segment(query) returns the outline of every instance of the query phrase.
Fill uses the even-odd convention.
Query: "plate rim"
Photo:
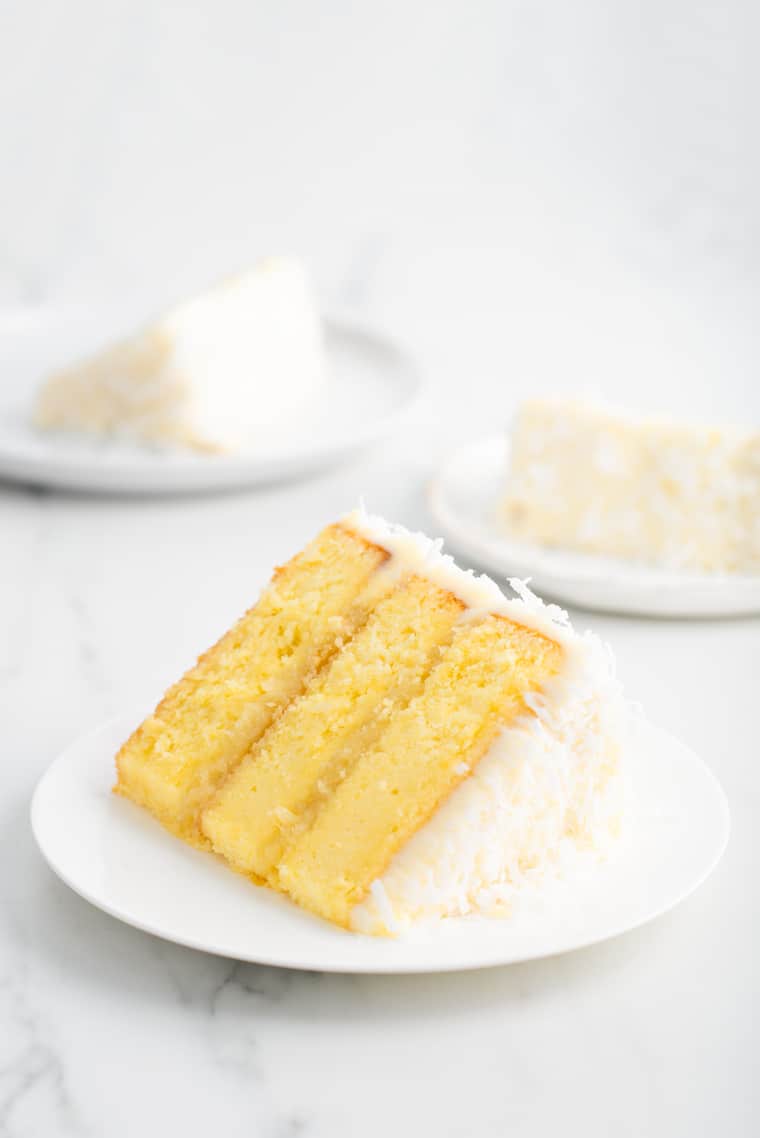
[[[148,920],[137,917],[96,895],[65,871],[50,852],[40,820],[47,782],[60,765],[72,762],[82,748],[94,742],[98,735],[119,732],[120,737],[136,720],[135,715],[119,714],[77,737],[60,752],[38,779],[30,801],[29,818],[36,845],[49,869],[73,892],[95,908],[121,923],[167,942],[197,951],[243,962],[293,970],[341,974],[374,975],[413,975],[472,971],[553,958],[612,940],[645,926],[674,909],[700,888],[720,863],[731,837],[731,812],[727,796],[719,780],[708,764],[689,746],[667,731],[643,719],[639,725],[656,734],[679,752],[679,761],[688,761],[710,789],[715,808],[715,840],[710,857],[695,876],[677,890],[675,896],[662,900],[643,916],[620,922],[604,932],[577,937],[545,951],[523,953],[511,956],[504,952],[487,954],[477,960],[403,961],[344,963],[293,954],[285,956],[253,949],[245,955],[230,952],[212,940],[170,932]],[[372,944],[378,939],[348,934]],[[404,941],[382,939],[382,943],[393,945]],[[308,920],[319,919],[299,912]]]
[[[205,456],[180,451],[145,455],[145,461],[126,458],[99,465],[96,456],[73,455],[62,448],[58,454],[52,436],[42,453],[31,454],[22,441],[18,449],[0,436],[0,480],[99,495],[177,495],[201,492],[213,493],[248,486],[272,484],[300,477],[314,470],[336,464],[376,443],[411,417],[423,399],[426,385],[417,361],[406,345],[377,322],[364,319],[336,305],[319,310],[328,343],[361,342],[393,360],[393,370],[382,379],[386,390],[394,395],[393,404],[379,414],[362,418],[357,412],[356,421],[338,437],[310,439],[309,445],[282,446],[279,450],[260,453],[253,451]],[[94,327],[117,308],[62,306],[27,307],[0,312],[0,338],[6,329],[11,335],[30,336],[44,327],[65,324],[66,319],[91,321]]]
[[[507,433],[482,436],[455,449],[436,469],[427,482],[427,496],[430,512],[449,542],[500,578],[523,575],[532,578],[538,591],[570,605],[595,611],[673,619],[727,618],[760,614],[760,574],[709,574],[663,569],[575,551],[553,550],[511,540],[495,528],[484,536],[475,527],[471,516],[466,517],[451,503],[448,487],[458,480],[458,471],[464,463],[479,459],[484,465],[498,454],[503,463],[510,448]],[[617,599],[577,600],[577,589],[588,589],[598,584],[614,589]],[[686,585],[704,590],[704,597],[697,602],[674,602]],[[620,600],[621,589],[636,594],[636,600]],[[493,484],[488,493],[496,504],[499,486]],[[725,603],[727,589],[733,590],[734,598],[729,604]],[[507,560],[513,561],[513,569],[504,567]]]

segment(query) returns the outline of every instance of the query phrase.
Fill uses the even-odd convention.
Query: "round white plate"
[[[387,337],[344,319],[325,319],[328,366],[327,388],[279,427],[268,429],[256,451],[219,456],[143,447],[118,440],[94,440],[81,436],[36,431],[29,419],[35,390],[47,372],[93,350],[125,325],[109,313],[29,309],[0,315],[0,477],[61,488],[108,493],[165,493],[212,490],[258,484],[303,475],[342,460],[396,428],[419,394],[420,382],[414,367],[404,353]]]
[[[452,545],[494,575],[527,578],[536,592],[572,604],[596,610],[658,616],[729,616],[760,612],[760,575],[712,574],[657,569],[613,558],[538,547],[511,538],[498,527],[498,508],[505,489],[508,443],[504,437],[492,437],[473,443],[455,453],[433,479],[430,489],[430,503],[435,519]]]
[[[215,855],[195,850],[169,835],[143,810],[109,792],[114,779],[113,755],[138,719],[134,716],[110,722],[72,745],[51,766],[38,785],[32,804],[32,827],[42,853],[59,877],[88,901],[126,923],[179,944],[241,960],[308,970],[380,973],[434,972],[484,967],[544,957],[595,943],[632,929],[670,909],[695,889],[716,865],[727,843],[730,816],[724,795],[714,776],[693,752],[661,730],[641,723],[631,755],[633,804],[630,831],[616,858],[571,883],[567,880],[518,905],[510,919],[458,919],[424,927],[396,940],[366,937],[340,930],[296,907],[285,898],[230,871]]]

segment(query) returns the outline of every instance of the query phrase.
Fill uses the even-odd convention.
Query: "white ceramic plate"
[[[0,477],[61,488],[108,493],[165,493],[212,490],[264,483],[299,476],[340,461],[393,430],[418,396],[420,383],[410,359],[385,336],[340,318],[326,320],[328,387],[282,427],[269,429],[258,450],[227,456],[211,456],[142,447],[121,441],[95,441],[82,437],[36,431],[28,420],[34,392],[43,376],[50,370],[94,349],[126,324],[111,313],[32,309],[0,314]]]
[[[420,929],[397,940],[366,937],[342,931],[301,910],[286,899],[231,872],[215,855],[192,849],[165,832],[145,811],[109,793],[114,777],[113,756],[139,717],[134,716],[110,722],[72,745],[53,763],[36,788],[31,811],[33,831],[44,857],[62,880],[91,903],[129,924],[179,944],[241,960],[308,970],[380,973],[436,972],[499,965],[552,955],[591,944],[625,932],[667,911],[694,890],[716,865],[727,843],[730,816],[724,795],[714,776],[695,754],[661,730],[642,723],[631,757],[633,800],[631,830],[617,857],[572,883],[563,882],[519,905],[510,920],[458,919]]]
[[[662,570],[607,557],[544,548],[517,541],[501,531],[497,522],[499,501],[504,492],[508,442],[504,437],[492,437],[474,443],[456,452],[434,478],[430,488],[431,509],[446,538],[465,555],[497,577],[515,576],[530,580],[534,591],[567,603],[598,610],[657,616],[729,616],[760,612],[760,575],[699,574],[694,572]]]

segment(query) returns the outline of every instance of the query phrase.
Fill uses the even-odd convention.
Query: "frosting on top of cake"
[[[492,578],[458,566],[452,556],[443,552],[443,539],[432,539],[420,532],[413,532],[400,525],[388,522],[380,516],[369,514],[362,506],[342,517],[341,523],[389,552],[398,566],[410,572],[416,572],[457,596],[469,609],[479,613],[493,613],[501,615],[543,634],[570,649],[580,639],[571,627],[567,613],[558,605],[545,603],[529,589],[527,583],[517,578],[509,578],[508,583],[518,597],[508,598]]]

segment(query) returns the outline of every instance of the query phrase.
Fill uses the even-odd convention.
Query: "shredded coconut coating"
[[[576,402],[546,399],[527,401],[518,410],[511,434],[509,466],[502,518],[511,536],[541,545],[617,557],[672,569],[711,572],[760,572],[760,431],[694,426],[628,417]]]
[[[550,877],[571,873],[575,863],[610,856],[623,829],[626,800],[622,756],[628,728],[628,709],[615,676],[612,656],[607,646],[590,633],[580,636],[572,628],[566,613],[556,605],[545,605],[520,579],[509,579],[517,599],[507,599],[493,580],[459,568],[441,549],[441,544],[356,510],[342,521],[389,551],[397,567],[422,574],[456,594],[469,606],[463,620],[483,611],[497,612],[562,644],[564,667],[541,691],[527,692],[525,714],[503,731],[492,747],[446,801],[402,849],[351,915],[355,931],[395,935],[420,920],[472,914],[505,915],[521,893]]]

